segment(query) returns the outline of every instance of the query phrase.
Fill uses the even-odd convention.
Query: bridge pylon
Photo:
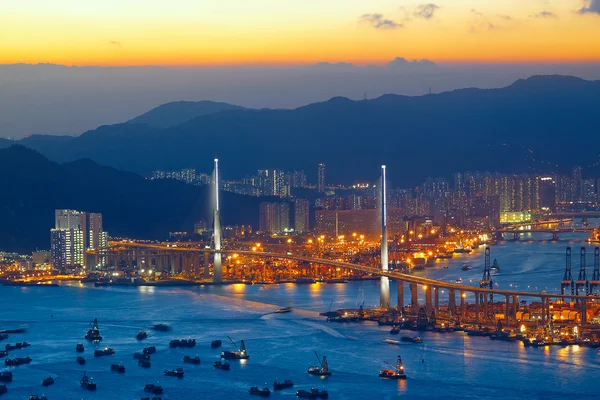
[[[597,288],[600,288],[600,248],[596,247],[594,251],[594,265],[593,274],[592,278],[589,283],[589,289],[590,293],[594,292]]]
[[[381,169],[380,201],[381,217],[381,243],[380,247],[381,255],[381,268],[382,272],[388,272],[388,249],[387,226],[387,202],[386,195],[387,197],[386,184],[386,166],[382,164]],[[380,308],[385,309],[390,309],[390,289],[389,278],[386,276],[381,276],[380,281]]]
[[[480,288],[488,288],[493,289],[493,282],[491,278],[491,273],[490,252],[490,248],[486,246],[485,253],[485,259],[484,270],[482,278],[480,281]],[[487,304],[487,301],[484,301],[484,295],[482,292],[480,295],[480,303]],[[493,294],[490,293],[489,302],[493,304]]]
[[[586,272],[586,251],[585,247],[581,247],[580,254],[580,269],[578,278],[576,282],[576,294],[579,295],[581,289],[586,296],[589,292],[589,283],[587,279]]]
[[[565,295],[565,289],[571,288],[571,295],[573,295],[575,288],[574,281],[572,275],[571,247],[566,247],[566,259],[565,270],[563,278],[561,282],[561,294]]]

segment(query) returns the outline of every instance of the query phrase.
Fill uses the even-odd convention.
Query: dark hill
[[[49,248],[49,231],[54,225],[54,209],[67,208],[103,213],[104,227],[111,235],[155,239],[165,238],[169,231],[191,230],[195,221],[210,216],[207,203],[209,188],[186,185],[180,182],[167,180],[153,181],[145,179],[133,173],[119,171],[110,167],[103,167],[90,160],[79,160],[63,164],[50,161],[40,154],[19,145],[0,150],[0,169],[7,172],[0,175],[0,187],[4,188],[0,200],[0,250],[28,251],[38,248]],[[258,223],[258,205],[261,198],[222,193],[223,224],[250,224],[256,227]]]

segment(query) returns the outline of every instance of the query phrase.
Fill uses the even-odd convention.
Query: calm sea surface
[[[25,350],[11,351],[10,357],[30,355],[32,364],[13,368],[14,379],[3,399],[27,399],[30,394],[44,394],[50,399],[139,399],[144,396],[143,387],[146,383],[158,383],[166,389],[162,399],[224,399],[253,398],[247,392],[250,386],[271,386],[275,378],[295,380],[295,388],[272,393],[272,398],[294,399],[296,389],[316,387],[328,390],[331,399],[455,398],[468,399],[509,398],[548,399],[571,398],[597,398],[600,373],[600,357],[597,350],[577,347],[526,348],[520,343],[498,342],[457,332],[448,334],[422,333],[423,344],[390,345],[382,342],[390,330],[374,323],[346,324],[327,323],[317,312],[346,307],[355,307],[364,301],[366,306],[377,305],[379,285],[377,281],[336,284],[200,287],[186,288],[103,288],[74,284],[54,288],[0,287],[0,325],[7,329],[26,323],[29,328],[26,334],[13,335],[0,345],[26,340],[33,345]],[[579,268],[579,251],[582,235],[563,235],[560,242],[532,240],[544,237],[527,236],[520,242],[504,242],[492,247],[492,259],[497,258],[501,271],[494,278],[498,288],[557,291],[564,269],[565,246],[573,246],[575,276]],[[476,284],[483,270],[483,248],[473,254],[438,263],[434,268],[420,273],[434,278]],[[235,340],[244,339],[251,357],[247,362],[232,361],[231,372],[216,370],[211,366],[222,350],[209,348],[213,339],[223,339],[223,349],[232,349],[228,335]],[[402,355],[408,379],[398,382],[381,380],[376,376],[386,360],[393,363],[397,355]],[[307,367],[316,363],[314,351],[327,356],[333,375],[326,380],[306,374]],[[140,368],[131,355],[149,345],[158,347],[150,369]],[[98,318],[104,341],[95,347],[82,338],[93,318]],[[169,349],[169,339],[192,337],[199,343],[194,349]],[[85,370],[99,386],[97,392],[88,392],[79,387],[79,379]],[[181,366],[186,370],[184,379],[164,377],[163,370]],[[93,358],[93,349],[111,346],[117,351],[114,356]],[[76,362],[76,343],[84,343],[87,365],[79,366]],[[150,325],[160,322],[171,324],[173,331],[164,333],[149,330]],[[185,354],[201,356],[201,366],[181,364]],[[109,364],[123,361],[127,369],[125,374],[112,373]],[[275,315],[273,310],[284,306],[294,306],[294,313]],[[140,343],[134,338],[139,330],[147,330],[150,338]],[[41,380],[52,375],[57,382],[52,386],[42,389]],[[592,275],[593,247],[588,247],[588,275]],[[465,261],[474,268],[464,273],[459,266]]]

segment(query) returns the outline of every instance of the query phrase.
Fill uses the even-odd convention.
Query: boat
[[[213,340],[211,343],[211,348],[218,348],[222,346],[222,341],[220,340]]]
[[[458,245],[455,248],[453,252],[456,253],[460,254],[465,253],[471,253],[472,250],[469,248],[464,248],[463,245],[462,240],[460,240]]]
[[[0,329],[0,333],[5,334],[16,334],[25,333],[26,329],[27,328],[18,328],[14,329]]]
[[[29,398],[29,400],[47,400],[49,399],[45,396],[41,396],[41,397],[37,395],[30,395]]]
[[[120,373],[124,373],[126,369],[124,365],[121,363],[117,363],[119,364],[111,364],[110,369],[112,371],[118,372]]]
[[[94,319],[93,323],[92,324],[92,328],[88,330],[84,338],[90,341],[101,341],[102,339],[102,335],[101,337],[97,319]]]
[[[170,331],[170,329],[169,325],[162,323],[158,323],[160,324],[155,324],[150,327],[154,330],[164,332]]]
[[[185,363],[196,364],[200,364],[201,362],[199,356],[192,357],[190,356],[184,356],[183,361]]]
[[[8,356],[8,351],[0,350],[0,358]]]
[[[182,378],[184,377],[184,370],[181,368],[175,368],[177,369],[169,370],[164,370],[164,375],[173,377]]]
[[[171,348],[176,348],[180,347],[183,348],[188,348],[195,347],[196,345],[196,340],[194,339],[175,339],[170,341],[169,346]]]
[[[8,337],[8,334],[4,333],[1,333],[0,336],[0,340],[4,340],[8,339],[9,335]]]
[[[230,368],[230,364],[227,362],[216,361],[213,363],[213,367],[217,369],[225,370],[229,370]]]
[[[257,387],[251,387],[249,390],[249,394],[256,395],[263,397],[269,397],[271,393],[269,388],[266,388],[260,389]]]
[[[407,336],[403,336],[401,339],[401,341],[405,342],[416,343],[422,343],[422,339],[418,336],[412,337]]]
[[[332,375],[332,374],[328,369],[328,365],[327,361],[326,356],[323,356],[322,362],[320,359],[318,355],[315,350],[315,355],[320,364],[319,366],[310,366],[308,369],[308,374],[317,376],[326,377]]]
[[[154,394],[161,394],[163,393],[163,389],[161,386],[152,384],[146,384],[144,388],[144,391],[147,392]]]
[[[5,361],[5,365],[8,366],[18,366],[26,364],[28,364],[33,360],[29,357],[24,357],[26,358],[22,358],[6,359]]]
[[[106,348],[94,351],[94,356],[97,357],[116,354],[115,353],[115,350],[111,348],[107,347]]]
[[[13,378],[13,376],[12,372],[8,371],[5,371],[0,373],[0,382],[12,382]]]
[[[497,260],[498,259],[494,259],[494,260],[491,267],[490,266],[490,271],[493,272],[499,272],[499,266]]]
[[[84,374],[81,379],[80,382],[81,387],[91,391],[95,391],[96,389],[96,384],[92,382],[91,378],[84,373]]]
[[[138,361],[138,365],[144,368],[150,368],[151,366],[151,362],[149,360],[145,359],[139,359]]]
[[[300,278],[296,278],[295,283],[298,284],[312,284],[316,283],[315,279],[306,277],[298,277]]]
[[[143,354],[148,355],[156,353],[156,347],[154,346],[150,346],[143,349]]]
[[[21,349],[31,346],[30,344],[26,342],[21,342],[23,343],[16,343],[15,345],[7,344],[5,346],[6,351],[10,351],[14,350]]]
[[[54,379],[51,377],[46,377],[42,382],[42,386],[49,386],[53,384],[54,384]]]
[[[471,269],[471,267],[469,265],[465,264],[463,264],[462,269],[463,271],[467,271]]]
[[[139,340],[143,340],[147,338],[148,336],[147,332],[143,331],[141,331],[136,335],[136,339]]]
[[[396,366],[393,365],[386,361],[384,362],[393,369],[384,369],[380,370],[379,377],[382,378],[399,380],[400,379],[406,379],[406,376],[404,372],[404,368],[402,363],[401,356],[397,356],[397,362]]]
[[[76,360],[78,364],[83,365],[87,364],[86,363],[86,361],[84,357],[78,356]]]
[[[462,280],[463,279],[459,278],[457,279],[456,279],[455,283],[458,284],[462,284]]]
[[[139,352],[135,352],[133,355],[133,358],[136,359],[150,360],[150,356],[147,354],[143,354]]]
[[[453,258],[453,254],[451,253],[443,253],[436,256],[439,259],[449,259]]]
[[[328,392],[325,390],[320,390],[315,388],[311,388],[311,389],[312,390],[308,391],[302,389],[297,391],[296,394],[297,397],[300,398],[316,399],[317,398],[328,398]]]
[[[400,326],[398,325],[394,325],[390,331],[390,334],[399,334],[400,332]]]
[[[282,382],[278,381],[280,380],[275,380],[275,383],[274,381],[273,385],[274,390],[280,390],[293,387],[294,385],[293,381],[291,380],[285,380]]]
[[[387,338],[382,341],[389,344],[393,344],[396,345],[400,344],[400,341],[394,339],[388,338]]]
[[[4,394],[8,392],[7,386],[5,385],[0,385],[0,395]]]
[[[143,397],[139,400],[162,400],[162,398],[160,397],[153,396],[152,398],[148,397]]]
[[[288,313],[292,311],[292,308],[290,307],[283,307],[285,308],[281,308],[275,311],[275,313]]]
[[[246,350],[244,341],[242,339],[240,347],[237,351],[222,351],[220,357],[227,360],[234,360],[249,359],[249,355],[247,354],[247,350]],[[237,347],[234,341],[228,336],[229,341],[230,340],[234,347]]]
[[[76,352],[84,352],[85,348],[84,350],[84,345],[80,343],[76,345]]]

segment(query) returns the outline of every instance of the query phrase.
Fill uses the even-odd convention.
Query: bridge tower
[[[581,247],[580,256],[580,269],[578,278],[576,282],[576,294],[579,295],[580,290],[583,291],[584,295],[587,295],[589,290],[589,282],[587,281],[586,270],[586,251],[585,247]]]
[[[490,248],[486,246],[485,253],[485,261],[484,270],[482,278],[480,282],[480,288],[488,288],[493,289],[493,282],[491,278]],[[480,302],[484,304],[484,294],[480,294]],[[490,303],[493,303],[493,294],[490,294]]]
[[[388,271],[388,250],[387,227],[387,202],[386,195],[387,197],[386,184],[386,165],[381,165],[381,175],[380,196],[381,200],[380,204],[381,214],[381,243],[380,247],[381,253],[381,269],[384,273]],[[380,308],[385,309],[390,309],[390,289],[389,278],[386,276],[381,276],[380,281]]]
[[[222,282],[222,256],[220,252],[221,248],[221,225],[220,221],[219,198],[219,189],[220,183],[218,165],[218,159],[214,159],[214,202],[215,206],[214,211],[214,220],[213,231],[214,249],[218,252],[215,252],[214,257],[213,269],[214,271],[213,282]]]
[[[589,289],[590,293],[594,292],[596,289],[600,287],[600,248],[596,247],[594,251],[594,267],[593,274],[592,278],[589,283]]]
[[[571,271],[572,262],[571,261],[571,247],[566,247],[566,261],[565,272],[563,278],[561,282],[561,294],[565,294],[565,289],[571,287],[571,295],[574,295],[575,286]]]

